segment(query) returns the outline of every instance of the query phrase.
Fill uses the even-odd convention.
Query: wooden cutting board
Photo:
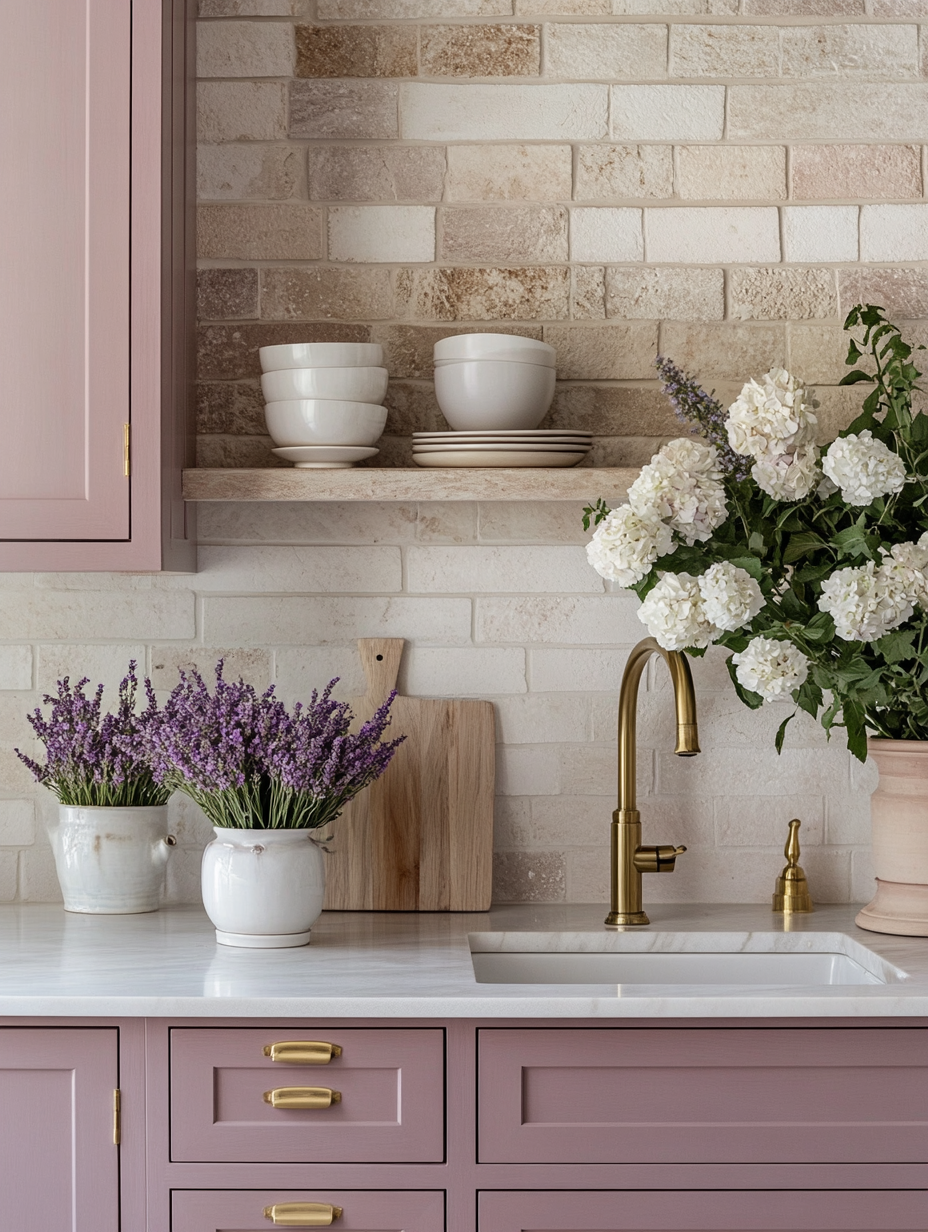
[[[491,897],[495,763],[495,712],[490,701],[396,697],[385,738],[407,735],[384,775],[355,798],[335,823],[327,864],[325,908],[338,910],[419,911],[483,911],[489,909]],[[360,639],[358,645],[368,685],[367,695],[352,705],[359,723],[369,718],[396,686],[404,639]]]

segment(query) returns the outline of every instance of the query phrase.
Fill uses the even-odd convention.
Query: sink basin
[[[770,933],[663,933],[603,935],[560,933],[475,933],[468,938],[477,983],[548,984],[800,986],[888,984],[907,979],[906,974],[842,933]]]

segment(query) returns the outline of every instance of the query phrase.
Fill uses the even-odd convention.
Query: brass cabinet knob
[[[329,1226],[343,1215],[343,1208],[327,1204],[307,1202],[275,1204],[264,1208],[264,1218],[276,1226],[294,1228],[321,1227]]]
[[[325,1087],[283,1087],[266,1091],[263,1097],[265,1102],[278,1109],[324,1109],[341,1102],[341,1092]]]
[[[263,1050],[264,1056],[275,1062],[298,1065],[320,1065],[327,1064],[333,1059],[341,1056],[343,1051],[340,1045],[319,1041],[284,1041],[266,1045]]]

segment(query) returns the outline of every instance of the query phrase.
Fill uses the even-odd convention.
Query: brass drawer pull
[[[327,1204],[298,1202],[294,1203],[275,1204],[264,1208],[264,1217],[276,1226],[293,1228],[320,1227],[329,1226],[343,1215],[343,1208]]]
[[[275,1062],[298,1065],[323,1065],[342,1055],[342,1049],[340,1045],[317,1041],[286,1041],[266,1045],[263,1050],[264,1056]]]
[[[283,1087],[264,1092],[264,1101],[276,1109],[324,1109],[341,1102],[341,1092],[325,1087]]]

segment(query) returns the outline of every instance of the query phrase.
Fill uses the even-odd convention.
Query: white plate
[[[498,440],[519,443],[525,440],[535,441],[550,440],[556,442],[563,439],[576,440],[592,440],[593,433],[580,431],[562,430],[545,430],[497,431],[486,430],[467,432],[412,432],[413,441],[430,440],[465,443],[472,440]]]
[[[354,465],[355,462],[374,456],[380,451],[376,448],[343,446],[292,446],[272,449],[274,454],[294,463],[299,468],[343,468]]]
[[[441,447],[458,449],[489,445],[498,448],[549,448],[574,447],[591,448],[593,444],[592,438],[580,438],[566,437],[553,441],[549,438],[534,440],[530,438],[518,441],[504,441],[489,437],[468,439],[467,441],[452,441],[444,439],[413,439],[413,448],[425,447],[430,448]]]
[[[413,445],[413,453],[468,452],[506,452],[521,453],[526,451],[545,452],[576,452],[589,453],[592,447],[590,444],[567,442],[557,444],[551,443],[542,443],[538,444],[530,443],[522,444],[477,443],[455,446],[443,443],[417,443]]]
[[[482,453],[471,451],[449,451],[434,453],[414,453],[413,460],[418,466],[434,468],[482,468],[539,467],[546,468],[574,466],[587,456],[586,452],[499,451]]]

